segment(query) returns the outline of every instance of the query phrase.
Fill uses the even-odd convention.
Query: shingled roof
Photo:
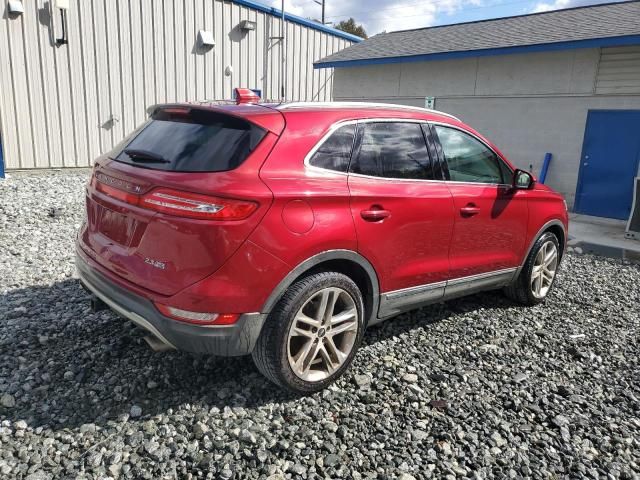
[[[394,63],[469,56],[494,55],[522,51],[537,51],[596,46],[640,44],[640,1],[632,1],[573,8],[549,12],[418,29],[383,33],[324,58],[315,64],[316,68],[350,66],[383,63]]]

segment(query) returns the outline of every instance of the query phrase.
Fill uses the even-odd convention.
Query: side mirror
[[[533,188],[535,184],[535,180],[533,176],[528,172],[524,170],[516,169],[513,176],[513,183],[512,185],[513,189],[522,189],[524,190]]]

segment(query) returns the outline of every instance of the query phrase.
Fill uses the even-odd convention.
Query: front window
[[[506,165],[501,165],[501,161],[494,152],[476,138],[457,129],[436,125],[435,130],[442,148],[448,168],[451,181],[496,184],[501,184],[508,180],[503,178],[505,173],[510,173]]]

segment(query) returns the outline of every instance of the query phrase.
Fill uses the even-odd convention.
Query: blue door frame
[[[610,218],[627,219],[630,213],[633,196],[634,179],[638,174],[640,159],[640,110],[589,110],[586,124],[575,199],[574,209],[577,213]]]

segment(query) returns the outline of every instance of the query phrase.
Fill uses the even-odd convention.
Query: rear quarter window
[[[110,156],[117,161],[145,168],[181,172],[216,172],[232,170],[242,164],[265,136],[267,131],[246,120],[228,115],[200,109],[180,108],[167,108],[154,113],[149,121],[128,141],[123,142]]]
[[[349,124],[338,128],[319,146],[309,161],[310,165],[331,170],[342,172],[347,172],[354,140],[355,132],[355,124]]]

